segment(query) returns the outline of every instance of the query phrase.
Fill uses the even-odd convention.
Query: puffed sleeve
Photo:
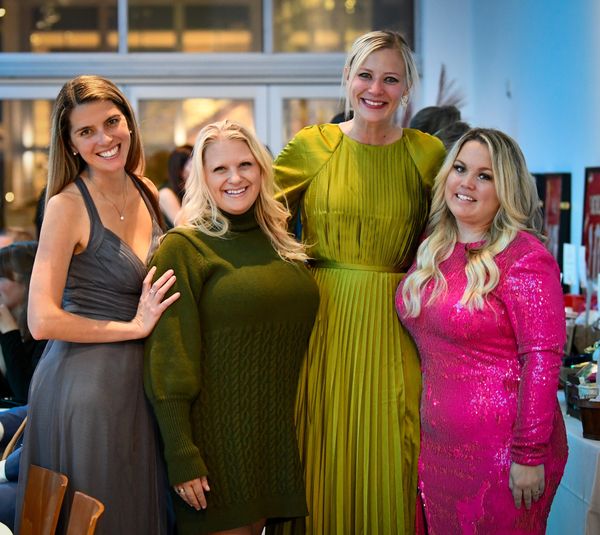
[[[300,199],[314,177],[328,160],[339,144],[342,136],[341,131],[337,125],[327,124],[305,127],[285,146],[274,162],[275,181],[281,190],[276,197],[280,200],[284,197],[292,214],[292,222],[297,214]]]
[[[558,265],[551,255],[541,244],[537,244],[511,265],[502,284],[502,296],[515,334],[518,353],[521,365],[517,415],[513,431],[511,454],[512,460],[520,464],[534,466],[544,463],[557,406],[557,391],[559,375],[566,335],[563,298]]]
[[[429,134],[413,129],[407,129],[404,129],[404,135],[407,140],[407,148],[419,172],[420,177],[427,189],[431,189],[435,178],[443,162],[446,155],[446,151],[441,140]]]
[[[156,278],[170,268],[174,269],[177,279],[170,293],[177,291],[181,293],[180,298],[165,311],[145,344],[144,379],[146,393],[155,411],[164,443],[164,452],[171,485],[192,480],[208,473],[198,448],[193,442],[190,409],[192,403],[199,393],[200,383],[201,328],[198,304],[203,284],[205,260],[198,250],[184,234],[173,231],[166,235],[149,265],[157,267]]]

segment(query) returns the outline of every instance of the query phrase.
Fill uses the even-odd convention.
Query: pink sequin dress
[[[424,306],[418,318],[405,318],[400,285],[395,299],[400,319],[415,340],[422,360],[423,388],[421,403],[421,452],[419,460],[419,483],[430,535],[492,535],[543,534],[552,500],[562,476],[567,456],[566,434],[556,395],[563,346],[565,341],[565,321],[558,267],[553,258],[536,238],[521,231],[512,243],[495,258],[501,273],[500,281],[483,310],[470,311],[459,303],[466,285],[466,250],[473,245],[458,243],[449,258],[439,266],[448,283],[448,290],[430,306]],[[523,505],[517,510],[509,486],[509,470],[512,462],[527,465],[545,464],[546,491],[528,512]],[[427,301],[433,286],[431,282],[424,292],[423,304]]]

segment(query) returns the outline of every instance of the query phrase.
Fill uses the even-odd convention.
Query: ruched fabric
[[[417,488],[416,467],[419,444],[419,422],[420,368],[415,346],[398,321],[394,307],[394,292],[406,267],[410,264],[427,216],[429,191],[434,171],[444,154],[440,143],[429,136],[407,129],[399,141],[385,146],[363,145],[342,134],[337,125],[321,125],[302,130],[276,160],[276,176],[293,211],[301,209],[303,236],[315,261],[313,271],[320,290],[320,307],[301,375],[296,404],[296,423],[307,486],[308,518],[273,529],[269,533],[352,534],[388,534],[413,533],[415,500]]]

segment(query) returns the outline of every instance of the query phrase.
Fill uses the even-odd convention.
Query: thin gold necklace
[[[119,209],[116,203],[106,196],[98,186],[93,181],[91,176],[89,179],[92,184],[93,184],[95,188],[101,195],[101,196],[113,206],[117,212],[121,221],[125,220],[124,214],[127,202],[127,183],[128,181],[126,176],[125,178],[123,193],[123,208]]]

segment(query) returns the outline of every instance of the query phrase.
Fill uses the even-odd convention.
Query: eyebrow
[[[467,165],[466,163],[458,158],[455,160],[453,164],[460,164],[466,167]],[[481,168],[480,167],[479,171],[488,171],[488,172],[493,174],[493,169],[485,167]]]
[[[116,113],[104,119],[104,123],[112,119],[124,117],[124,115],[120,113]],[[75,130],[73,130],[73,133],[76,133],[82,130],[92,128],[94,127],[90,125],[85,125]]]

